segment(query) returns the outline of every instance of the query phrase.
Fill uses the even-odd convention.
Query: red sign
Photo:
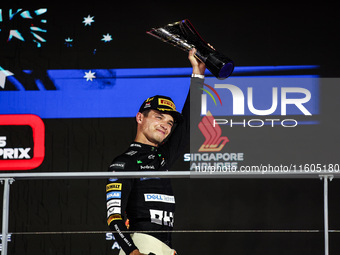
[[[199,152],[217,152],[222,150],[222,149],[229,140],[227,136],[221,136],[222,132],[221,129],[218,124],[214,124],[214,118],[210,112],[209,110],[205,117],[203,117],[201,122],[197,125],[205,138],[205,142],[203,143],[199,149]]]
[[[35,168],[41,165],[44,159],[45,153],[45,127],[43,122],[41,118],[35,115],[29,114],[19,114],[15,115],[0,115],[0,126],[8,125],[11,126],[30,126],[32,130],[33,138],[33,158],[28,158],[27,151],[23,148],[8,149],[4,148],[6,144],[6,137],[1,137],[0,142],[0,154],[4,159],[0,159],[0,170],[27,170]]]

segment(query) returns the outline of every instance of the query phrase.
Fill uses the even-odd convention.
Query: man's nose
[[[165,123],[161,123],[161,125],[162,129],[167,130],[171,129],[170,128],[170,125],[168,123],[164,122]]]

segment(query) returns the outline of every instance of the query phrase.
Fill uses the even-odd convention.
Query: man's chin
[[[160,136],[156,138],[155,137],[154,143],[159,145],[163,144],[166,140],[167,136]]]

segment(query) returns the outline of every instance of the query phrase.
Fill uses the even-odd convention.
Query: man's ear
[[[136,120],[139,125],[142,121],[144,117],[144,115],[142,113],[138,112],[136,116]]]

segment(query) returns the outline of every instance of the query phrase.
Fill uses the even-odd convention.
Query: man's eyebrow
[[[158,111],[154,111],[155,114],[163,117],[164,115],[164,114]]]

